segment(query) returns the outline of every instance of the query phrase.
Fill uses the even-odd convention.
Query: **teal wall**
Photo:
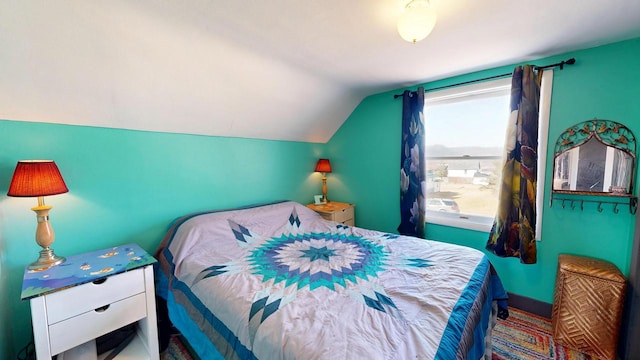
[[[69,193],[45,198],[46,203],[55,206],[51,212],[51,222],[56,234],[56,240],[53,247],[58,255],[69,255],[135,241],[149,252],[154,251],[170,222],[178,216],[195,211],[236,206],[283,199],[310,202],[313,194],[318,194],[321,182],[319,173],[312,172],[324,144],[183,135],[0,120],[0,289],[0,359],[12,359],[31,337],[29,302],[19,300],[24,266],[36,258],[39,248],[34,240],[36,219],[30,208],[37,205],[36,198],[9,198],[6,193],[17,161],[23,159],[51,159],[55,160],[69,188]]]
[[[328,144],[327,156],[340,159],[339,176],[332,174],[328,182],[332,198],[355,202],[358,226],[393,232],[399,223],[399,173],[401,125],[401,100],[392,98],[404,89],[368,96],[354,111]],[[627,41],[538,60],[531,63],[542,65],[551,64],[574,57],[578,60],[576,64],[554,72],[549,135],[549,141],[553,144],[562,130],[578,122],[595,118],[616,120],[628,126],[636,135],[640,137],[640,67],[636,66],[640,55],[640,38]],[[635,218],[623,207],[619,214],[614,214],[610,205],[600,214],[596,209],[597,205],[585,204],[585,211],[564,209],[558,204],[549,207],[547,190],[544,201],[542,241],[538,243],[539,259],[536,265],[521,265],[517,259],[489,256],[509,292],[552,303],[558,253],[570,253],[595,257],[611,261],[628,275]],[[464,245],[483,250],[488,233],[427,224],[427,238]],[[425,89],[511,72],[513,65],[424,84]],[[551,181],[552,153],[546,153],[547,175],[544,181],[548,190]]]

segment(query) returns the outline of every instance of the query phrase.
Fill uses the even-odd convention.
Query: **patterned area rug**
[[[554,343],[551,334],[551,320],[541,317],[513,308],[509,308],[510,317],[504,321],[499,318],[493,332],[493,360],[591,360],[591,357],[565,347]]]
[[[509,308],[510,316],[506,321],[498,320],[493,332],[493,360],[592,360],[592,358],[560,345],[555,344],[551,336],[551,320],[527,313],[514,308]],[[161,360],[198,360],[197,356],[193,355],[186,341],[179,335],[173,335],[167,349],[162,355]]]
[[[166,350],[160,356],[161,360],[198,360],[199,358],[192,351],[185,339],[182,338],[182,335],[172,335]]]

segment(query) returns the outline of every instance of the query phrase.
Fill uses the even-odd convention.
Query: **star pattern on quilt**
[[[395,317],[401,317],[393,300],[377,282],[377,275],[390,266],[397,266],[423,270],[433,265],[429,260],[418,258],[391,258],[385,248],[386,242],[396,240],[399,235],[383,234],[367,238],[362,236],[354,235],[349,226],[337,223],[331,231],[306,233],[294,207],[288,219],[286,231],[277,237],[265,238],[253,232],[247,227],[228,219],[228,224],[239,246],[247,248],[246,258],[224,264],[209,266],[201,272],[196,281],[216,276],[247,272],[260,277],[264,287],[255,293],[249,315],[249,333],[253,340],[260,324],[282,307],[295,300],[298,291],[307,288],[311,291],[321,288],[335,291],[342,287],[348,296],[368,307]]]
[[[325,247],[319,248],[312,247],[307,250],[302,250],[303,253],[302,257],[308,257],[312,262],[318,260],[323,260],[328,262],[330,257],[335,255],[335,251],[324,246]]]
[[[300,233],[298,234],[283,234],[279,237],[269,239],[263,244],[251,250],[247,258],[253,274],[261,275],[264,283],[272,279],[275,284],[282,282],[288,287],[295,285],[299,289],[307,286],[312,290],[322,286],[335,291],[335,286],[347,287],[347,282],[357,283],[359,279],[366,281],[376,276],[378,272],[383,271],[387,254],[384,250],[384,246],[371,242],[364,238],[343,233]]]

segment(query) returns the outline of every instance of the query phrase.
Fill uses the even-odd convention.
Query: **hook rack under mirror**
[[[630,212],[635,213],[637,205],[637,198],[633,195],[636,154],[636,142],[634,134],[625,125],[609,120],[595,119],[578,123],[562,132],[555,145],[554,152],[554,167],[552,187],[551,203],[556,199],[573,203],[579,201],[583,210],[583,202],[594,202],[599,203],[597,211],[602,212],[602,204],[614,204],[614,212],[618,213],[618,204],[629,204]],[[564,195],[574,195],[605,196],[608,201],[590,200],[578,200],[560,196]]]
[[[583,211],[585,207],[585,203],[592,203],[597,204],[596,210],[600,213],[604,212],[606,210],[603,205],[611,206],[611,211],[616,214],[624,207],[628,206],[630,214],[636,214],[638,204],[637,197],[632,196],[612,197],[608,197],[607,200],[584,199],[580,198],[572,198],[572,194],[554,193],[550,200],[550,206],[553,206],[554,201],[560,202],[561,208],[574,210],[579,209]],[[622,208],[618,205],[624,206]],[[581,195],[580,193],[575,195]],[[570,195],[568,196],[562,196],[564,195]]]

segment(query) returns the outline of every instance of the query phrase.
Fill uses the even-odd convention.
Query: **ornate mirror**
[[[594,119],[577,124],[565,130],[559,137],[555,145],[554,154],[554,175],[552,188],[555,193],[571,193],[593,195],[624,196],[631,196],[633,191],[636,144],[634,135],[627,127],[614,121],[608,120]]]

